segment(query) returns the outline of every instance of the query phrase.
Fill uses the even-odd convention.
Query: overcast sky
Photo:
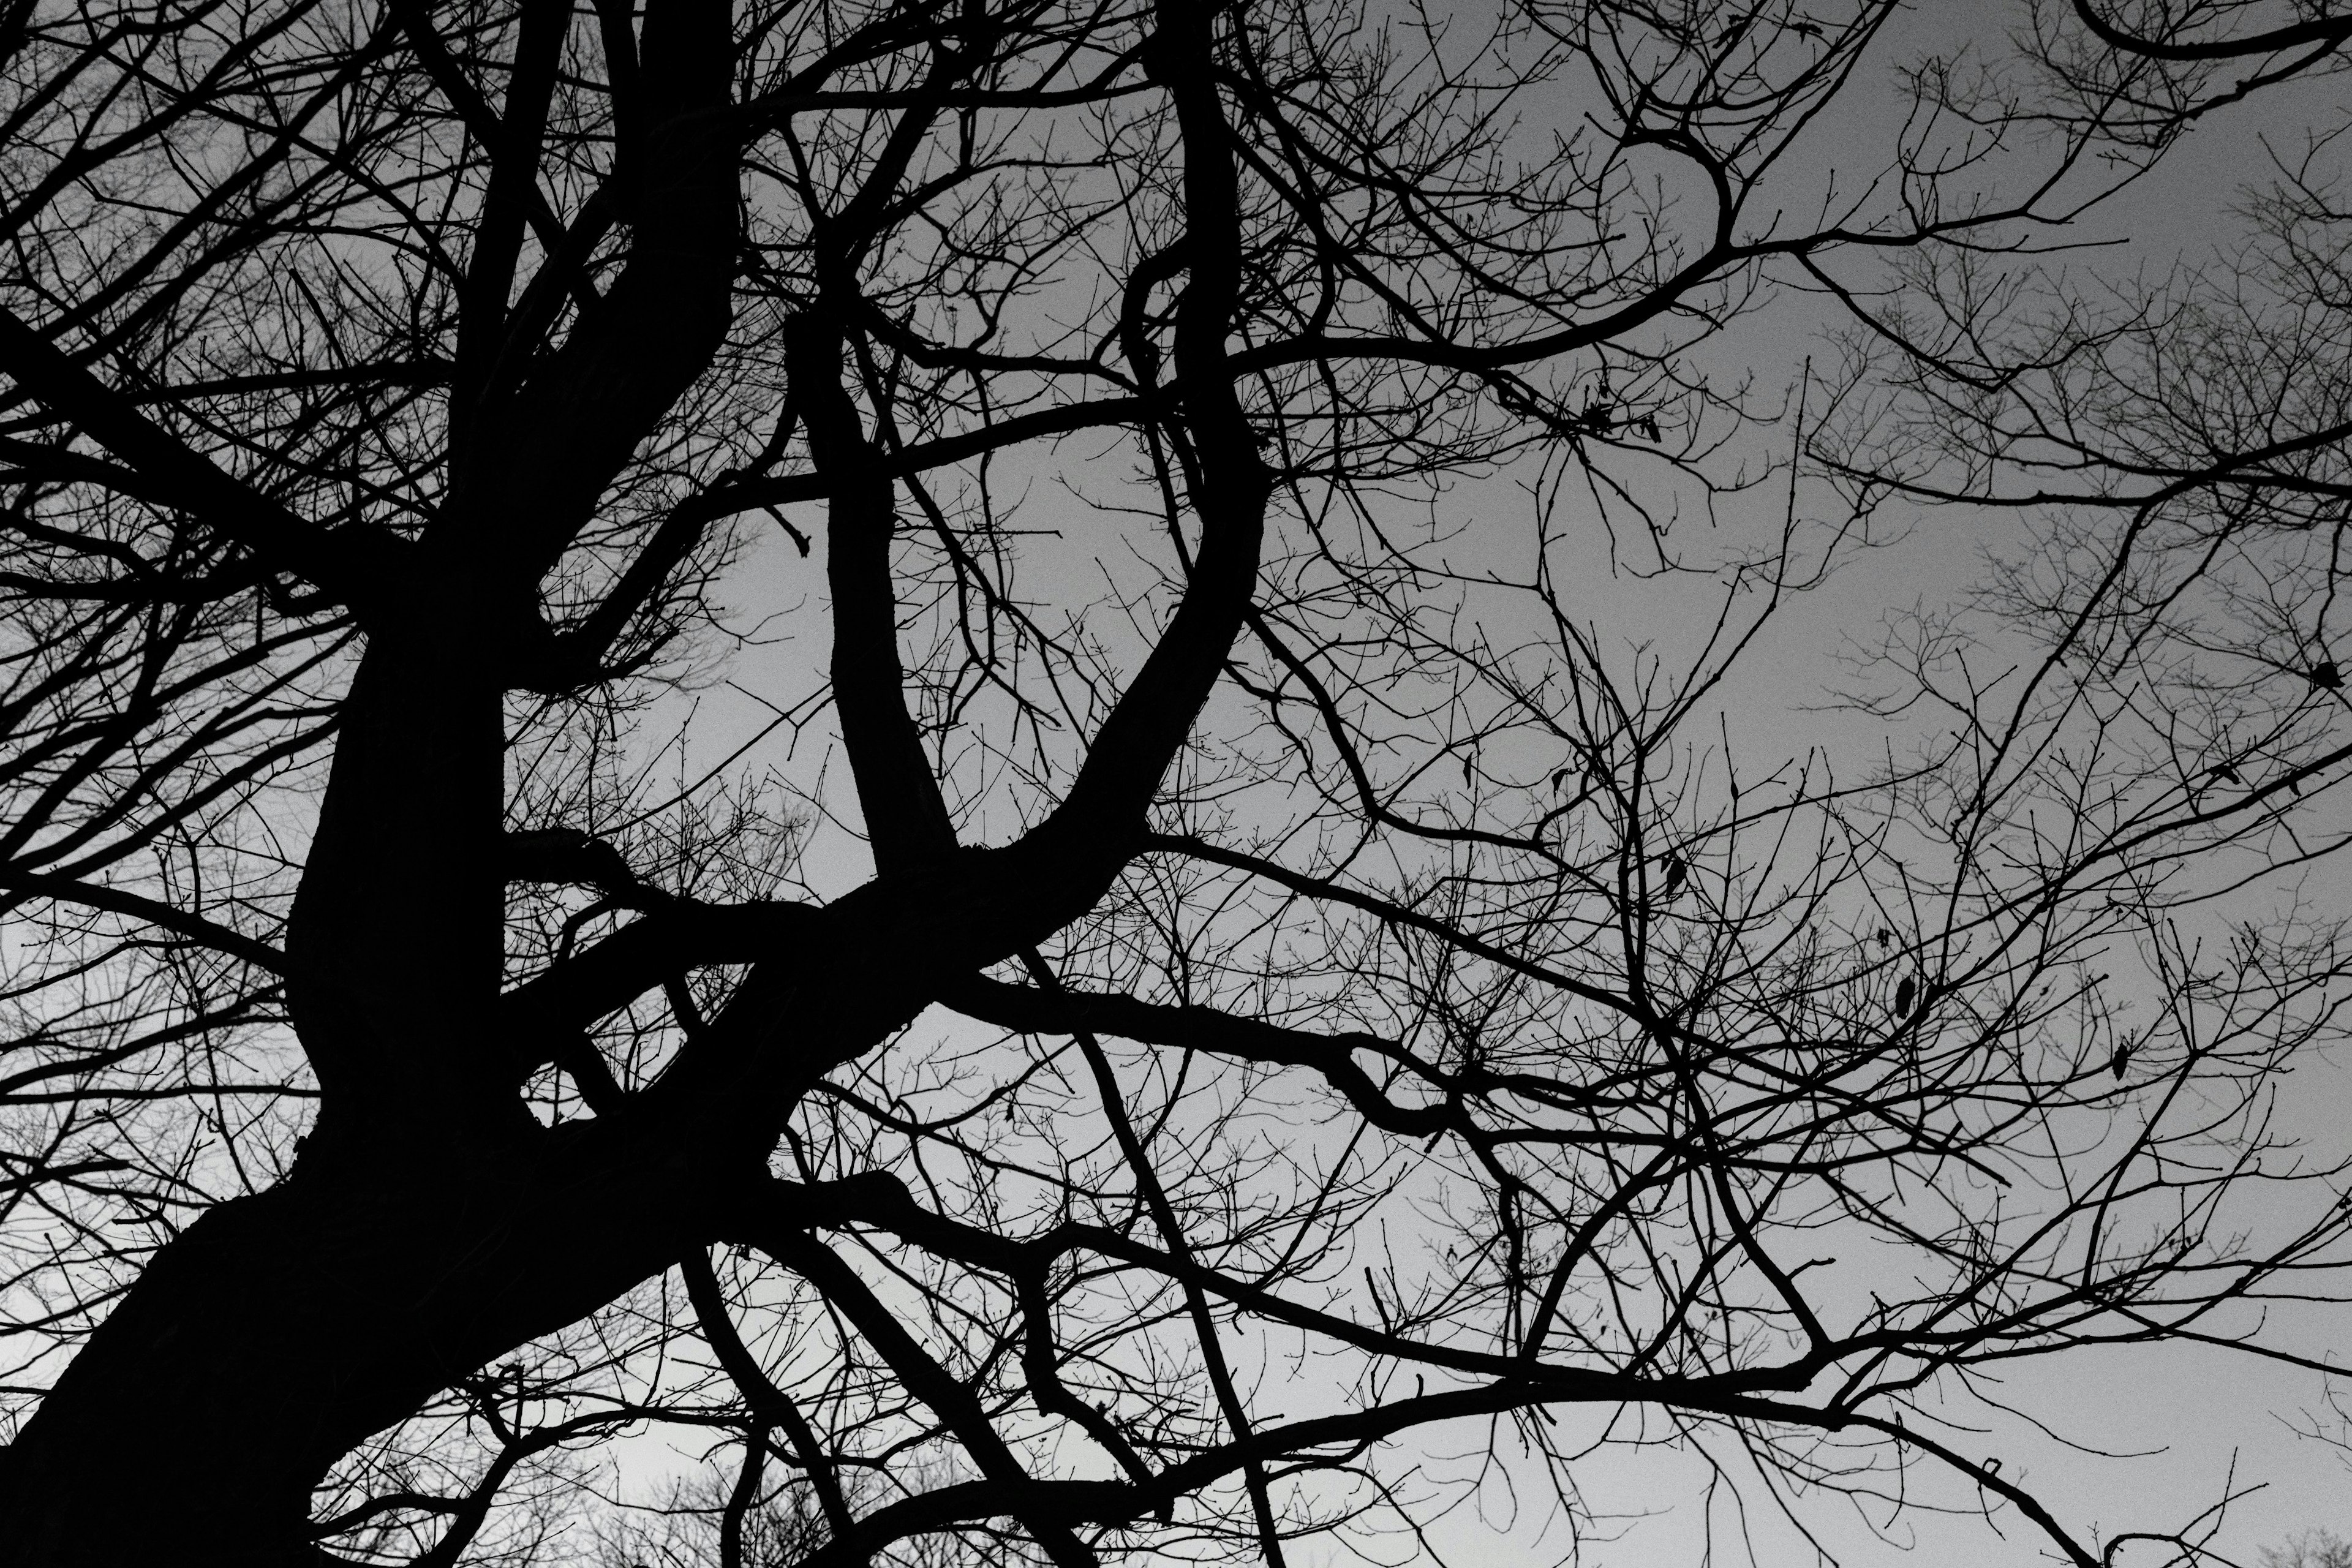
[[[2264,1488],[2235,1507],[2214,1547],[2243,1563],[2298,1530],[2326,1525],[2352,1536],[2352,1475],[2337,1450],[2295,1435],[2309,1411],[2327,1420],[2318,1375],[2215,1350],[2084,1352],[2025,1364],[1999,1393],[2066,1439],[2134,1458],[2102,1458],[2073,1450],[2015,1419],[1983,1438],[2074,1530],[2174,1529],[2219,1496],[2233,1462],[2239,1485]],[[1777,631],[1760,679],[1726,695],[1757,729],[1803,734],[1802,708],[1818,699],[1843,632],[1865,632],[1886,609],[1950,595],[1974,576],[1983,553],[2014,537],[2012,520],[1953,510],[1892,518],[1897,541],[1860,555]],[[2128,241],[2074,264],[2126,274],[2210,256],[2240,232],[2230,209],[2237,188],[2263,172],[2263,136],[2290,147],[2340,113],[2344,78],[2273,95],[2214,119],[2158,172],[2102,212],[2081,237]],[[1719,1562],[1744,1562],[1745,1549],[1727,1538],[1738,1515],[1725,1494],[1711,1517],[1694,1504],[1706,1481],[1694,1461],[1661,1447],[1600,1448],[1580,1472],[1592,1510],[1625,1516],[1622,1540],[1589,1544],[1587,1561],[1602,1568],[1659,1568],[1699,1562],[1711,1522]],[[805,697],[819,673],[820,625],[806,610],[822,594],[821,561],[803,560],[778,538],[752,563],[758,611],[785,613],[771,630],[782,640],[738,657],[731,672],[746,690],[787,706]],[[1802,1510],[1846,1563],[1902,1562],[1929,1568],[2042,1562],[2046,1548],[2028,1524],[2004,1515],[2005,1540],[1975,1515],[1908,1519],[1900,1530],[1917,1545],[1907,1556],[1874,1543],[1840,1507],[1815,1500]],[[1489,1487],[1482,1509],[1463,1510],[1433,1533],[1457,1568],[1495,1568],[1557,1560],[1568,1543],[1559,1530],[1544,1535],[1545,1499],[1524,1492],[1512,1520],[1502,1490]],[[1881,48],[1882,66],[1979,34],[1992,50],[2020,11],[2003,0],[1963,0],[1927,7]],[[1807,353],[1820,353],[1820,314],[1795,300],[1743,330],[1730,349],[1767,380],[1794,381]],[[2323,1142],[2352,1126],[2352,1065],[2312,1064],[2290,1086],[2285,1110]],[[1895,106],[1889,93],[1827,127],[1821,160],[1861,167],[1883,159]],[[699,755],[714,763],[772,716],[727,689],[707,691]],[[1812,1550],[1774,1518],[1760,1487],[1746,1499],[1761,1564],[1790,1568],[1812,1561]],[[2305,1353],[2323,1353],[2352,1338],[2352,1309],[2330,1306],[2278,1322]],[[1595,616],[1654,617],[1658,594],[1596,571],[1590,584]],[[866,874],[855,845],[821,832],[812,846],[811,879],[835,891]],[[1482,1434],[1467,1430],[1433,1437],[1431,1453],[1475,1450]],[[2352,900],[2352,877],[2324,873],[2311,882],[2324,896]],[[1511,490],[1460,497],[1464,508],[1512,506]],[[781,759],[789,731],[777,730],[761,745]],[[1966,1510],[1967,1496],[1938,1481],[1930,1489]],[[1278,1382],[1266,1383],[1261,1398],[1279,1404]],[[2158,1562],[2145,1548],[2126,1565]]]

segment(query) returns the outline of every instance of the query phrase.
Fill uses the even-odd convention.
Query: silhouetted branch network
[[[1576,1531],[1602,1512],[1576,1471],[1594,1443],[1664,1443],[1811,1529],[1805,1498],[2015,1512],[2080,1568],[2116,1556],[1987,1455],[1962,1412],[2002,1368],[2078,1346],[2195,1339],[2319,1363],[2264,1328],[2262,1304],[2335,1293],[2350,1227],[2336,1167],[2276,1120],[2283,1074],[2337,1037],[2346,956],[2324,910],[2264,901],[2328,837],[2348,748],[2333,637],[2345,429],[2329,366],[2346,296],[2315,289],[2293,321],[2162,306],[1993,319],[2020,295],[1969,288],[2131,181],[2211,107],[2210,37],[2248,39],[2273,76],[2329,67],[2347,25],[2319,12],[2246,33],[2231,6],[2045,9],[2031,92],[1916,71],[1901,128],[1855,166],[1832,128],[1872,105],[1897,5],[1538,1],[1451,19],[1335,0],[208,1],[140,8],[15,0],[1,17],[0,893],[5,900],[0,1213],[11,1443],[0,1451],[0,1564],[532,1561],[596,1540],[613,1563],[1053,1562],[1421,1549],[1481,1487],[1549,1487]],[[1780,635],[1893,499],[1998,496],[2051,520],[1956,618],[1900,625],[1817,743],[1788,742]],[[1852,306],[1847,374],[1741,376],[1738,333],[1813,291]],[[635,1515],[610,1457],[650,1436],[706,1467]],[[2281,265],[2335,279],[2318,186],[2274,209]]]

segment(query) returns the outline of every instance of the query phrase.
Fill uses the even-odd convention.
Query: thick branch
[[[842,340],[829,315],[810,312],[795,319],[787,331],[787,373],[819,474],[831,486],[826,556],[834,625],[830,673],[844,745],[853,770],[876,867],[884,874],[951,852],[957,840],[929,759],[906,705],[890,556],[896,513],[893,486],[843,384]]]
[[[330,531],[309,523],[225,472],[139,412],[132,399],[105,386],[9,310],[0,306],[0,367],[28,394],[100,444],[137,473],[144,495],[183,507],[261,557],[271,570],[294,574],[362,612],[381,602],[403,574],[410,552],[399,542],[358,526]]]
[[[1038,1033],[1072,1034],[1091,1030],[1144,1043],[1201,1050],[1236,1059],[1309,1068],[1322,1075],[1369,1122],[1401,1135],[1424,1138],[1465,1124],[1458,1106],[1443,1104],[1417,1107],[1398,1105],[1387,1098],[1351,1056],[1360,1048],[1392,1057],[1394,1045],[1368,1034],[1328,1035],[1293,1029],[1197,1005],[1160,1006],[1120,994],[1024,987],[975,976],[947,990],[940,1000],[955,1010],[1005,1028]]]
[[[2321,16],[2241,38],[2184,44],[2165,39],[2142,37],[2116,27],[2099,14],[2092,0],[2073,0],[2076,15],[2093,33],[2110,47],[2147,58],[2176,62],[2216,61],[2272,53],[2310,45],[2339,46],[2352,37],[2352,16]]]
[[[829,1249],[800,1231],[778,1228],[760,1242],[762,1248],[814,1286],[855,1326],[915,1397],[931,1409],[961,1443],[989,1480],[1002,1489],[1005,1503],[1060,1568],[1095,1568],[1097,1556],[1062,1521],[1024,1506],[1034,1483],[995,1430],[975,1392],[931,1357],[846,1263]]]

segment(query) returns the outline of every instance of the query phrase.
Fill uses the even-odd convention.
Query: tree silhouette
[[[2303,913],[2200,935],[2195,910],[2306,853],[2295,833],[2333,791],[2342,686],[2314,649],[2247,700],[2271,728],[2185,752],[2068,644],[2008,681],[1979,679],[1960,629],[1932,627],[1853,707],[1874,764],[1730,733],[1772,623],[1853,543],[1917,447],[1894,439],[1838,500],[1793,455],[1859,452],[1927,376],[1780,400],[1723,373],[1724,331],[1791,281],[1865,297],[1890,256],[1938,265],[2074,214],[2168,143],[2126,116],[1988,106],[1924,72],[1912,121],[1853,176],[1822,174],[1824,141],[1897,7],[1546,3],[1453,24],[1331,4],[600,0],[597,5],[225,0],[146,10],[15,3],[5,15],[5,493],[0,888],[9,903],[0,1194],[17,1426],[0,1458],[0,1564],[529,1560],[596,1490],[599,1446],[650,1431],[706,1450],[719,1562],[918,1560],[952,1548],[1072,1567],[1153,1550],[1263,1556],[1321,1532],[1424,1530],[1448,1495],[1417,1456],[1468,1442],[1580,1509],[1570,1466],[1595,1431],[1672,1438],[1735,1482],[1895,1497],[1919,1464],[2100,1563],[1950,1412],[1978,1370],[2088,1342],[2259,1338],[2246,1304],[2328,1289],[2347,1215],[2269,1121],[2279,1074],[2333,1029],[2344,975],[2331,934]],[[2042,629],[2023,572],[1982,637]]]
[[[2294,1537],[2282,1548],[2263,1547],[2261,1552],[2263,1568],[2344,1568],[2352,1563],[2352,1544],[2324,1529],[2315,1529]]]

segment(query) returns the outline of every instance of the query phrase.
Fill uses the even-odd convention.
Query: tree
[[[2085,662],[2089,687],[2142,708],[2164,741],[2167,779],[2187,771],[2219,815],[2252,809],[2336,765],[2343,620],[2336,606],[2352,369],[2346,352],[2346,220],[2338,187],[2338,124],[2306,131],[2299,151],[2271,140],[2272,177],[2246,194],[2246,229],[2228,250],[2147,282],[1979,253],[1912,259],[1897,309],[1865,311],[1848,377],[1857,406],[1817,453],[1855,485],[2033,513],[2042,523],[2042,558],[2000,586],[2011,610],[2049,629],[2053,653]],[[2108,6],[2072,0],[2037,9],[2034,42],[2049,113],[2070,132],[2156,157],[2229,105],[2345,68],[2352,20],[2309,7],[2150,4]],[[1945,84],[1939,101],[1957,116],[1998,125],[2015,112],[2011,100]]]
[[[0,1462],[0,1563],[449,1562],[543,1553],[606,1441],[642,1429],[707,1436],[727,1568],[789,1538],[811,1565],[972,1548],[1072,1568],[1141,1550],[1263,1555],[1321,1531],[1424,1529],[1445,1496],[1412,1478],[1419,1434],[1459,1434],[1574,1501],[1579,1413],[1647,1421],[1735,1480],[1891,1497],[1923,1461],[2088,1568],[2102,1557],[1938,1409],[1980,1370],[2088,1342],[2261,1338],[2246,1303],[2328,1289],[2348,1226],[2331,1180],[2268,1127],[2278,1074],[2334,1033],[2344,966],[2321,921],[2183,928],[2215,882],[2279,866],[2335,774],[2289,759],[2217,810],[2202,764],[2149,772],[2149,724],[2057,655],[2025,689],[1970,682],[1954,640],[1925,641],[1913,677],[1961,716],[1914,734],[1886,686],[1876,771],[1748,750],[1725,712],[1775,618],[1864,535],[1892,467],[1835,503],[1794,454],[1858,423],[1801,377],[1786,407],[1709,367],[1718,334],[1790,279],[1857,289],[1894,255],[1952,255],[2078,212],[2113,184],[2114,117],[1979,113],[1932,72],[1881,180],[1823,176],[1813,153],[1897,9],[1531,5],[1482,26],[1325,4],[481,3],[252,0],[128,10],[16,3],[5,19],[6,670],[0,885],[9,898],[5,1218],[19,1425]],[[2324,751],[2341,687],[2305,666],[2276,728]],[[1691,635],[1629,643],[1603,548]],[[2242,1212],[2271,1183],[2313,1201]]]
[[[2347,1542],[2326,1530],[2319,1529],[2306,1531],[2291,1539],[2284,1548],[2264,1548],[2262,1552],[2263,1568],[2343,1568],[2344,1564],[2352,1563],[2352,1542]]]

